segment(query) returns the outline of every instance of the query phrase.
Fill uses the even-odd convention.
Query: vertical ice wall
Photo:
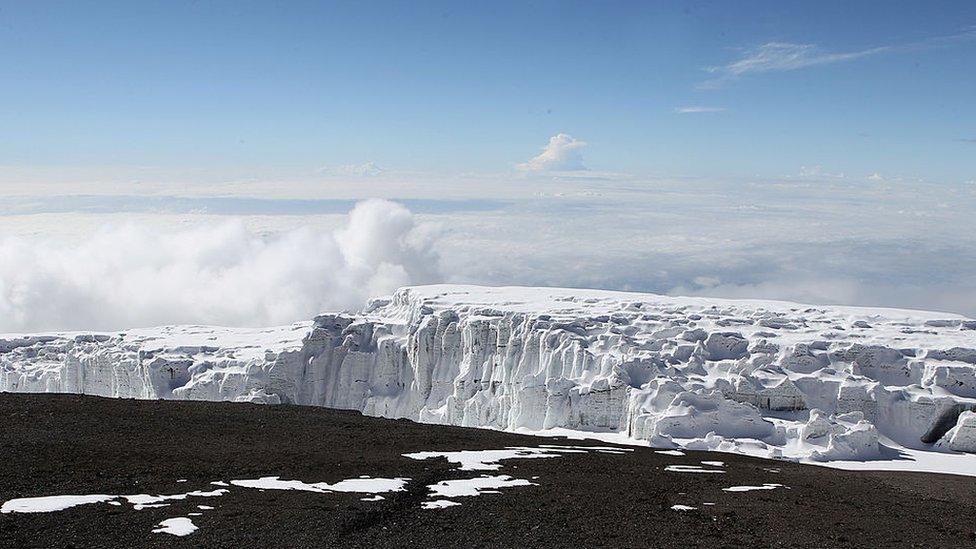
[[[296,403],[360,410],[366,414],[468,426],[539,430],[559,427],[592,431],[620,431],[656,444],[724,448],[748,443],[772,455],[800,455],[819,459],[868,458],[879,453],[879,433],[911,448],[975,450],[976,370],[976,322],[951,315],[892,310],[816,307],[774,302],[710,300],[579,290],[429,286],[401,289],[392,298],[374,301],[359,315],[321,315],[312,322],[264,330],[227,329],[192,326],[133,331],[123,334],[62,334],[0,338],[0,390],[77,392],[108,396]]]

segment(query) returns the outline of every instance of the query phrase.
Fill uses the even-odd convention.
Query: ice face
[[[619,433],[660,447],[706,449],[825,461],[877,459],[887,445],[925,451],[976,451],[976,332],[973,321],[947,314],[885,309],[808,306],[783,302],[669,297],[606,291],[437,285],[401,289],[389,298],[373,300],[361,314],[323,314],[308,322],[267,329],[233,329],[199,326],[176,326],[101,334],[0,335],[0,390],[67,392],[123,397],[296,403],[358,410],[366,414],[434,423],[531,431],[567,429],[597,433]]]

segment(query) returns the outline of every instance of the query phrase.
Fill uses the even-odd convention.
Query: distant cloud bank
[[[334,166],[326,166],[319,169],[320,173],[339,176],[372,177],[383,174],[385,170],[371,161],[360,164],[350,164]]]

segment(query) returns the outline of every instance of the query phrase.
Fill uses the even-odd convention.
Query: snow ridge
[[[424,422],[508,429],[619,432],[657,446],[730,451],[825,461],[880,458],[888,446],[943,452],[976,450],[976,321],[953,315],[890,309],[809,306],[785,302],[668,297],[658,295],[571,289],[439,285],[402,288],[391,297],[372,300],[360,314],[326,314],[293,326],[253,329],[177,326],[112,333],[70,333],[0,336],[0,390],[79,393],[120,397],[295,403],[359,410],[368,415],[408,418]]]

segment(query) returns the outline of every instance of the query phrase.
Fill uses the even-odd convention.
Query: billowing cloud
[[[582,150],[587,144],[567,134],[560,133],[551,137],[548,144],[544,149],[542,153],[526,162],[516,166],[519,170],[529,172],[581,171],[588,170],[583,162]]]
[[[358,203],[348,215],[344,226],[330,233],[301,228],[262,237],[247,229],[241,220],[164,232],[141,225],[104,227],[82,241],[69,243],[49,238],[10,237],[0,240],[0,332],[63,329],[111,329],[177,323],[260,326],[294,322],[328,310],[359,309],[368,297],[388,293],[400,285],[439,281],[438,258],[433,248],[438,235],[427,225],[418,223],[407,208],[385,200],[370,200]]]

